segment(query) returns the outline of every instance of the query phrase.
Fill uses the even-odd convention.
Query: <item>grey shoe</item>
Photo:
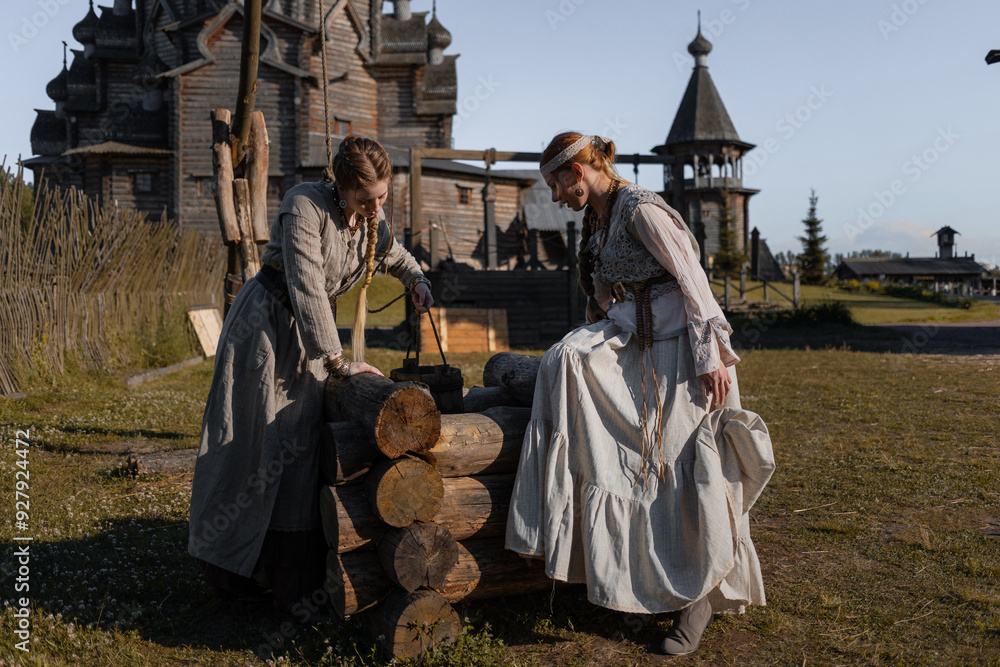
[[[684,655],[694,652],[699,646],[702,635],[712,620],[713,616],[712,608],[706,596],[678,612],[676,620],[661,645],[662,652],[668,655]]]

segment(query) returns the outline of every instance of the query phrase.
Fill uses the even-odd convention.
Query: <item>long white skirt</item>
[[[734,368],[728,368],[734,383],[723,408],[709,412],[686,333],[653,343],[652,353],[642,352],[633,336],[606,319],[571,332],[544,355],[536,383],[532,415],[524,441],[507,524],[506,547],[523,555],[545,558],[547,575],[560,581],[587,582],[589,601],[608,608],[636,613],[657,613],[680,609],[707,595],[716,612],[742,611],[746,604],[766,604],[760,568],[749,530],[749,510],[773,473],[774,463],[768,430],[758,415],[741,409]],[[657,424],[652,366],[662,403],[661,450],[647,454],[647,472],[642,474],[642,375],[644,371],[649,429]]]

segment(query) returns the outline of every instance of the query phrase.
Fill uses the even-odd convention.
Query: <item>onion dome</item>
[[[712,43],[709,41],[702,35],[699,27],[698,33],[695,39],[688,45],[688,51],[693,57],[709,55],[713,47]]]
[[[65,102],[69,97],[67,82],[68,73],[66,55],[66,42],[63,42],[64,46],[64,55],[62,71],[46,85],[46,93],[54,102]]]
[[[442,50],[448,47],[452,41],[452,35],[438,20],[436,16],[436,1],[434,4],[432,18],[428,26],[428,44],[430,48],[438,48]]]
[[[93,0],[90,0],[90,8],[84,19],[75,25],[72,31],[73,37],[80,43],[86,45],[94,42],[96,29],[98,18],[93,7]]]

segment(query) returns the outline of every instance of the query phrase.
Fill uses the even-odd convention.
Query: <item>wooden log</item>
[[[518,466],[524,434],[531,415],[530,408],[501,406],[488,409],[481,413],[470,413],[459,415],[447,415],[442,417],[441,434],[436,444],[422,455],[445,477],[459,477],[515,472]]]
[[[240,236],[237,248],[239,255],[241,271],[244,283],[256,274],[260,270],[260,265],[257,247],[253,240],[250,218],[250,202],[249,187],[246,179],[234,179],[232,183],[233,189],[233,197]]]
[[[443,483],[440,475],[429,463],[416,459],[403,458],[395,460],[385,460],[375,465],[366,478],[365,486],[371,503],[372,510],[377,518],[390,526],[399,527],[407,526],[416,521],[431,521],[440,509],[443,495]]]
[[[531,413],[529,408],[500,406],[488,409],[484,412],[455,415],[441,415],[441,434],[436,444],[421,455],[444,477],[458,477],[486,474],[496,474],[516,471],[525,430]],[[329,484],[342,484],[356,480],[363,476],[381,454],[363,427],[353,422],[326,423],[321,431],[320,452],[320,468],[322,480]]]
[[[213,169],[216,206],[223,240],[228,246],[238,243],[240,237],[233,197],[233,180],[232,149],[230,135],[230,125],[231,115],[229,109],[219,108],[211,112],[213,140]]]
[[[395,383],[390,379],[370,373],[362,373],[343,379],[331,377],[327,380],[325,402],[336,402],[341,412],[362,425],[380,450],[390,459],[398,458],[408,452],[420,453],[433,446],[440,434],[441,415],[428,391],[415,383],[407,382]]]
[[[445,481],[445,487],[441,507],[434,519],[435,523],[446,526],[457,540],[503,536],[505,533],[511,495],[515,478],[513,474],[452,478]]]
[[[513,397],[523,405],[530,407],[533,401],[535,382],[542,357],[506,352],[502,352],[492,356],[484,368],[483,377],[486,387],[500,386],[507,390]]]
[[[504,537],[457,542],[457,559],[441,586],[436,589],[450,603],[455,603],[551,590],[552,582],[545,573],[542,559],[526,559],[504,548]],[[340,615],[351,615],[370,608],[385,598],[394,590],[398,590],[383,569],[376,564],[370,553],[361,551],[343,554],[328,552],[326,589],[336,612]]]
[[[500,406],[520,406],[521,404],[502,387],[486,387],[475,386],[464,388],[463,393],[465,413],[475,413],[482,412],[490,408]]]
[[[371,552],[359,551],[339,555],[335,549],[330,549],[327,558],[325,589],[335,612],[339,615],[351,615],[368,609],[385,599],[393,590],[397,590]]]
[[[378,544],[377,551],[383,571],[393,583],[409,593],[423,586],[439,589],[444,585],[447,575],[458,561],[458,544],[446,527],[430,523],[415,523],[406,527],[389,529]]]
[[[447,527],[456,540],[501,536],[505,534],[508,510],[515,474],[507,474],[444,479],[440,508],[434,516],[434,523]],[[339,553],[374,549],[377,542],[389,528],[373,511],[364,485],[322,486],[320,494],[321,519],[328,546]]]
[[[254,243],[263,244],[269,242],[269,225],[267,207],[267,196],[269,153],[268,137],[263,112],[257,110],[252,112],[247,159],[247,167],[246,171],[250,197],[250,213],[251,227]]]
[[[373,462],[382,455],[362,426],[354,422],[327,422],[321,430],[320,445],[320,477],[322,482],[328,484],[340,484],[357,480],[367,473]]]
[[[543,559],[529,559],[505,548],[503,537],[487,539],[471,540],[459,543],[459,560],[449,573],[444,586],[439,590],[444,598],[450,602],[470,601],[551,590],[553,582],[545,573]]]
[[[386,657],[416,658],[425,651],[438,645],[455,642],[462,626],[459,617],[452,606],[439,594],[430,590],[419,590],[412,593],[395,590],[369,614],[368,621],[371,626],[372,634],[378,638]]]

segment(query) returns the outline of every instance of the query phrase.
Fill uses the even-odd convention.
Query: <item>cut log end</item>
[[[415,521],[431,521],[440,509],[444,491],[444,485],[440,474],[429,464],[421,460],[404,458],[393,461],[384,461],[373,468],[366,481],[369,499],[374,513],[377,517],[390,526],[401,527],[407,526]]]
[[[440,437],[441,415],[432,397],[415,384],[406,383],[400,385],[390,394],[381,407],[375,420],[376,441],[381,451],[389,458],[398,458],[407,452],[420,453],[432,447]]]
[[[388,530],[378,546],[379,559],[385,572],[394,583],[408,592],[424,587],[440,589],[444,586],[448,574],[457,563],[459,551],[458,544],[446,527],[428,523],[416,523],[404,528],[397,528]]]
[[[454,642],[459,635],[461,624],[458,614],[450,604],[437,593],[427,590],[419,590],[409,594],[396,590],[370,614],[370,622],[387,656],[414,658],[435,646]]]

